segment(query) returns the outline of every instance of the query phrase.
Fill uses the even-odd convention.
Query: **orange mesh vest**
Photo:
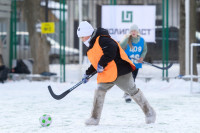
[[[117,68],[116,64],[114,60],[110,61],[112,62],[109,62],[102,73],[98,73],[97,78],[97,83],[105,83],[112,82],[116,80],[118,74],[117,73]],[[97,70],[97,66],[100,59],[103,54],[103,51],[99,44],[99,37],[100,37],[99,35],[96,39],[96,40],[93,47],[87,51],[87,54],[88,58],[95,69]],[[117,44],[119,48],[121,58],[129,63],[130,63],[131,67],[132,67],[134,71],[135,70],[135,66],[128,57],[124,51],[121,47],[118,42],[115,41]]]

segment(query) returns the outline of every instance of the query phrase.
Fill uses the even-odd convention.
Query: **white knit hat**
[[[137,25],[135,24],[133,24],[130,28],[129,32],[130,30],[130,32],[134,30],[138,32],[139,32],[139,29]]]
[[[84,37],[92,35],[93,31],[94,33],[94,28],[90,25],[92,24],[90,24],[86,21],[82,21],[79,25],[78,30],[77,28],[77,33],[78,37]]]

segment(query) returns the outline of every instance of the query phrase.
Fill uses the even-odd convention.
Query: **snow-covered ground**
[[[80,86],[61,100],[57,101],[51,97],[46,86],[51,85],[55,93],[59,94],[76,84],[80,79],[85,70],[88,65],[86,64],[81,67],[77,65],[66,65],[66,83],[62,83],[49,81],[36,82],[36,81],[31,82],[26,80],[18,81],[8,81],[4,84],[0,84],[0,133],[56,133],[95,133],[93,132],[102,133],[179,133],[198,133],[200,130],[200,94],[198,93],[190,94],[190,82],[180,79],[171,79],[170,82],[162,81],[160,77],[162,76],[162,71],[153,67],[145,65],[139,72],[139,76],[151,76],[154,78],[148,82],[141,78],[136,79],[137,86],[142,90],[151,104],[155,109],[157,113],[157,120],[155,124],[145,124],[143,112],[135,102],[128,104],[124,102],[123,93],[119,88],[115,86],[107,93],[102,114],[102,118],[98,126],[85,126],[84,121],[89,118],[92,106],[94,91],[96,84],[95,76],[86,84]],[[38,118],[44,114],[48,114],[52,116],[53,121],[50,127],[41,127]],[[178,64],[174,64],[170,70],[169,68],[169,76],[173,77],[178,76],[179,70]],[[59,73],[59,65],[51,65],[51,71]],[[193,83],[194,91],[199,92],[200,90],[200,83]]]

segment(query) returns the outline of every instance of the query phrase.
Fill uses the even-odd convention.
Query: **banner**
[[[139,27],[139,31],[140,35],[144,38],[146,42],[155,42],[155,31],[156,11],[156,7],[154,6],[138,6],[120,5],[103,5],[102,8],[102,28],[104,28],[108,30],[111,37],[117,41],[119,41],[125,36],[123,35],[129,34],[129,29],[131,26],[131,25],[135,24]]]

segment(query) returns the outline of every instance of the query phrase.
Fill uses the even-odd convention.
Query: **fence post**
[[[60,14],[59,25],[60,39],[59,37],[60,47],[60,82],[64,82],[66,81],[65,78],[65,43],[66,45],[65,36],[65,0],[60,0]]]
[[[13,59],[16,59],[17,57],[17,47],[16,49],[17,39],[16,32],[17,28],[16,23],[17,25],[17,9],[16,0],[12,0],[11,3],[11,11],[10,26],[10,48],[9,63],[9,67],[12,68],[12,63]]]
[[[169,4],[168,0],[162,0],[162,10],[163,8],[162,13],[162,59],[163,67],[168,66],[169,50],[169,35],[168,20],[168,4]],[[164,79],[168,77],[168,70],[163,70],[162,74],[162,78]]]

